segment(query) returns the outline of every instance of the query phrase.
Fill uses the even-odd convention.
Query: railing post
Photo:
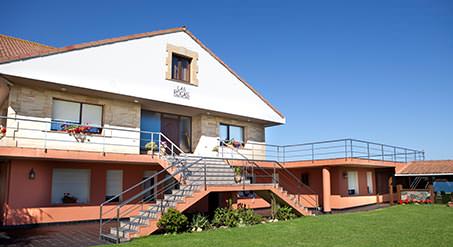
[[[382,143],[381,145],[381,159],[383,162],[384,158],[384,147]]]
[[[161,138],[162,140],[161,134],[159,134],[158,139],[158,154],[159,152],[158,157],[161,158],[161,152],[162,154],[161,146],[162,148],[161,142]],[[166,151],[165,149],[164,152]]]
[[[354,157],[353,152],[353,143],[352,139],[350,139],[350,143],[351,153],[351,159]]]
[[[283,164],[285,164],[286,160],[286,153],[285,155],[286,151],[286,147],[284,146],[282,147],[283,151],[282,150],[283,154]]]
[[[280,161],[280,148],[281,147],[277,146],[277,161]]]
[[[393,152],[394,150],[394,156],[393,159],[395,163],[397,160],[397,150],[395,146]]]
[[[348,156],[347,147],[347,141],[345,138],[344,143],[344,147],[345,155],[345,159],[346,161]]]
[[[312,163],[314,163],[314,144],[312,144],[311,147],[312,159]]]
[[[100,209],[100,215],[99,230],[99,236],[101,240],[102,238],[102,226],[103,222],[102,213],[103,209],[102,211],[103,207],[102,209],[103,206],[101,204]]]
[[[44,130],[44,136],[45,134],[44,141],[44,149],[47,154],[47,130]]]
[[[103,128],[102,133],[103,141],[102,150],[104,157],[106,153],[105,150],[105,134],[106,130],[104,129]]]
[[[117,244],[121,243],[120,242],[119,231],[120,233],[120,207],[117,207],[117,233],[116,231],[117,235],[116,233],[117,239]]]
[[[273,176],[272,178],[273,182],[275,188],[277,184],[276,177],[276,166],[274,162],[273,167],[273,173],[272,177]]]
[[[243,190],[245,190],[245,182],[246,178],[247,164],[248,164],[247,162],[242,171],[242,180]]]
[[[369,142],[367,142],[367,151],[368,159],[370,159],[370,153]]]
[[[405,163],[407,163],[407,149],[405,149]]]
[[[207,172],[206,161],[204,161],[204,189],[206,192],[207,188]]]

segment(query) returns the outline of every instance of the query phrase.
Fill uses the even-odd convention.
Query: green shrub
[[[188,227],[188,218],[183,214],[176,210],[176,209],[171,208],[164,214],[163,214],[157,224],[160,229],[167,233],[177,233],[186,231]]]
[[[151,141],[152,142],[148,142],[145,146],[145,149],[148,151],[156,151],[158,150],[158,146],[155,142]]]
[[[214,213],[214,218],[213,216],[212,224],[217,227],[225,226],[230,227],[236,227],[239,223],[239,215],[237,211],[237,210],[226,208],[217,208]]]
[[[257,214],[251,209],[243,208],[239,208],[238,210],[237,208],[239,219],[239,224],[242,225],[253,225],[261,223],[262,219],[262,216]]]
[[[237,209],[234,209],[230,206],[226,208],[217,208],[214,213],[214,218],[213,216],[212,224],[217,227],[223,227],[221,226],[231,227],[235,227],[241,225],[252,225],[261,223],[262,217],[254,212],[252,209],[248,209],[243,205],[239,204]]]
[[[292,208],[287,206],[283,206],[278,208],[276,214],[276,218],[279,220],[289,220],[297,217],[296,214],[293,213],[293,209]]]
[[[208,218],[205,216],[201,214],[196,214],[192,219],[191,226],[191,230],[193,231],[197,231],[206,230],[211,228],[211,225]]]

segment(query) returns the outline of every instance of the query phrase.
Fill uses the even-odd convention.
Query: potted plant
[[[82,143],[86,141],[84,140],[91,141],[87,138],[89,134],[90,136],[90,131],[91,127],[88,126],[72,125],[65,124],[62,126],[64,131],[75,138],[77,142],[81,142]]]
[[[237,141],[233,139],[232,139],[230,143],[231,143],[231,145],[235,148],[240,148],[242,144],[240,143],[242,142]]]
[[[71,193],[64,193],[64,195],[62,199],[62,202],[65,203],[77,203],[78,199],[70,194]]]
[[[6,127],[5,127],[1,125],[0,126],[0,139],[1,139],[6,136],[6,131],[7,131]]]
[[[234,179],[236,183],[240,183],[242,180],[242,169],[239,167],[234,167]]]
[[[152,141],[148,142],[145,146],[145,150],[146,150],[148,154],[154,155],[154,152],[158,150],[158,146],[155,142]]]

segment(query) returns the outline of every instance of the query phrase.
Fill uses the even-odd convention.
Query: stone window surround
[[[167,52],[166,65],[167,69],[166,74],[166,79],[169,80],[180,82],[188,84],[197,86],[198,84],[198,53],[183,47],[179,47],[171,44],[167,44]],[[187,82],[179,80],[172,79],[172,60],[173,54],[181,55],[187,57],[191,58],[190,67],[190,82]]]

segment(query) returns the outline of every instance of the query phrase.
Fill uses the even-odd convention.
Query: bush
[[[188,227],[188,219],[186,216],[175,209],[171,208],[169,208],[167,212],[161,217],[157,224],[158,227],[162,230],[167,233],[177,233],[186,231]]]
[[[211,228],[211,225],[208,218],[205,216],[200,214],[196,214],[192,219],[191,226],[191,230],[194,231],[199,231],[206,230]]]
[[[226,208],[216,208],[212,222],[213,226],[219,227],[223,226],[230,227],[235,227],[241,225],[252,225],[261,223],[262,217],[254,212],[252,209],[248,209],[243,205],[239,204],[237,210],[230,207]]]
[[[230,227],[236,227],[239,223],[239,216],[237,210],[226,208],[217,208],[214,213],[214,218],[213,216],[212,224],[217,227],[225,226]]]
[[[252,209],[240,208],[239,210],[238,208],[239,220],[239,224],[242,225],[253,225],[261,223],[262,219],[261,215],[256,214]]]
[[[293,209],[292,208],[287,206],[283,206],[278,208],[276,214],[276,218],[279,220],[288,220],[293,219],[297,217],[296,214],[293,213]]]

